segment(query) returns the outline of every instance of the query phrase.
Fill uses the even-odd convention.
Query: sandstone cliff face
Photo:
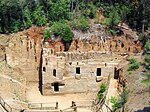
[[[5,48],[3,45],[0,45],[0,62],[5,60],[6,57]]]
[[[11,35],[12,37],[9,42],[8,48],[7,46],[6,49],[6,59],[8,64],[13,67],[19,67],[22,71],[28,82],[29,81],[38,81],[38,76],[40,61],[41,50],[42,44],[42,32],[41,32],[35,27],[34,27],[30,29],[26,31],[28,32],[19,33]]]
[[[26,79],[27,78],[23,77],[23,73],[22,73],[20,68],[13,68],[10,66],[4,61],[2,62],[0,62],[0,69],[1,67],[0,72],[0,96],[5,99],[13,99],[11,98],[18,100],[25,101],[26,99],[26,89],[27,91],[26,83]]]
[[[22,73],[20,68],[14,68],[7,64],[6,57],[6,51],[5,46],[6,48],[5,42],[3,41],[0,42],[4,42],[3,45],[0,45],[0,95],[2,98],[11,99],[11,98],[19,100],[25,101],[26,98],[24,97],[27,95],[25,95],[27,87],[26,86],[26,79],[27,78],[23,77],[23,73]],[[1,40],[3,38],[1,37],[0,37]]]
[[[6,66],[3,68],[9,68],[9,66],[12,70],[7,69],[4,71],[7,73],[1,72],[1,75],[0,82],[2,89],[1,87],[1,91],[4,90],[4,91],[9,90],[11,95],[11,93],[15,94],[17,93],[21,95],[18,97],[24,97],[26,92],[26,83],[34,81],[38,82],[40,78],[39,73],[41,68],[40,64],[42,64],[42,53],[41,55],[42,49],[42,44],[43,32],[44,28],[42,28],[32,27],[26,31],[20,32],[16,34],[6,35],[4,36],[8,37],[7,42],[7,44],[3,45],[0,46],[0,50],[3,52],[0,52],[0,62],[4,62]],[[95,51],[106,52],[110,52],[129,53],[137,53],[142,51],[141,43],[139,41],[135,40],[129,36],[125,36],[112,38],[104,38],[93,36],[92,35],[91,39],[87,39],[75,38],[70,44],[68,52],[79,52],[77,53],[84,52]],[[57,41],[49,40],[50,41],[44,43],[44,47],[49,48],[50,48],[52,54],[58,54],[55,52],[63,52],[65,51],[65,47],[63,42],[59,39]],[[6,81],[9,85],[7,89],[6,90],[6,85],[3,85]],[[9,77],[4,77],[4,75],[8,76]],[[4,44],[1,41],[0,44]],[[19,89],[17,91],[17,88],[21,88]]]
[[[43,29],[42,28],[32,27],[26,31],[20,32],[15,34],[3,35],[0,36],[0,69],[0,96],[4,98],[11,98],[20,100],[25,101],[26,97],[26,92],[28,88],[27,85],[27,83],[31,81],[35,81],[38,82],[39,80],[39,71],[40,61],[42,46]]]
[[[134,40],[134,39],[127,36],[126,37],[124,36],[119,36],[121,37],[117,37],[111,38],[101,39],[94,37],[91,38],[91,40],[87,40],[75,39],[72,41],[68,51],[74,52],[79,51],[79,52],[82,51],[80,52],[94,51],[111,52],[128,53],[138,53],[142,51],[142,45],[138,40]],[[64,44],[60,41],[55,42],[51,41],[45,45],[49,48],[53,49],[54,52],[60,52],[64,51]]]

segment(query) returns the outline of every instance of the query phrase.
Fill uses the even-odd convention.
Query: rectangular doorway
[[[80,74],[80,67],[76,67],[76,74]]]
[[[100,76],[101,76],[101,68],[97,68],[97,74],[95,75]]]
[[[54,83],[54,91],[57,92],[59,91],[59,83]]]
[[[118,79],[119,77],[119,70],[117,70],[116,66],[114,69],[114,79]]]

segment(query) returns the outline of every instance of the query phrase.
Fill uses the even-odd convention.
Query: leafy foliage
[[[127,87],[125,85],[123,92],[120,96],[116,98],[116,97],[111,96],[110,102],[112,103],[113,111],[114,112],[119,112],[117,111],[121,112],[118,110],[123,107],[127,101],[128,95]]]
[[[129,59],[129,63],[130,61],[128,71],[130,71],[135,70],[139,68],[139,64],[134,58],[130,58],[132,59]]]
[[[32,17],[31,12],[28,7],[25,7],[24,14],[26,23],[25,24],[25,28],[28,28],[32,26],[33,22],[33,21]]]
[[[45,29],[44,34],[44,39],[48,39],[51,38],[51,34],[50,29]]]
[[[42,26],[51,21],[56,22],[62,20],[66,20],[73,21],[72,25],[74,29],[75,28],[78,28],[84,31],[86,31],[89,27],[89,22],[87,18],[91,18],[91,19],[95,18],[96,12],[99,7],[103,9],[104,16],[107,18],[106,23],[107,24],[109,28],[108,29],[110,33],[114,35],[119,33],[120,32],[117,27],[118,22],[124,22],[128,23],[131,27],[143,32],[143,31],[147,30],[150,25],[150,7],[150,1],[148,0],[116,0],[115,1],[109,0],[0,0],[0,32],[4,33],[13,32],[19,31],[29,27],[33,24],[38,26]]]
[[[54,2],[52,2],[53,4],[51,7],[51,11],[49,11],[49,16],[50,20],[54,21],[58,21],[64,19],[69,19],[69,13],[70,15],[69,8],[69,4],[68,0],[56,0],[55,4]]]
[[[74,29],[83,31],[87,31],[88,30],[90,26],[89,25],[89,19],[82,16],[80,16],[80,17],[72,21],[71,25]]]
[[[141,81],[142,83],[148,87],[149,87],[150,90],[150,40],[148,40],[145,45],[144,48],[144,55],[145,53],[144,58],[144,67],[146,71],[146,73],[144,75],[145,78]]]
[[[34,20],[34,24],[38,26],[44,26],[47,22],[47,18],[45,16],[44,11],[43,11],[41,6],[40,7],[39,5],[33,13]]]
[[[11,31],[14,32],[18,32],[22,27],[22,25],[20,21],[13,21],[11,27]]]
[[[65,23],[58,22],[54,22],[54,24],[50,27],[50,31],[56,36],[61,36],[63,41],[68,42],[70,42],[72,39],[74,35],[69,26]]]
[[[98,96],[99,102],[104,96],[104,94],[106,90],[107,85],[104,83],[102,83],[100,87],[100,91],[99,91]]]

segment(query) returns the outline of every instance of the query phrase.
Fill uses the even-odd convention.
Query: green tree
[[[134,58],[130,58],[132,59],[129,59],[129,63],[130,61],[128,71],[130,71],[135,70],[139,68],[139,64]]]
[[[53,2],[53,3],[51,7],[51,11],[49,13],[49,19],[53,21],[58,21],[64,19],[69,19],[70,9],[70,4],[68,3],[71,3],[67,0],[56,0],[56,2]]]
[[[89,19],[83,16],[82,16],[78,17],[78,18],[73,20],[71,24],[72,28],[77,30],[86,31],[90,28],[90,26],[89,21],[90,23]]]
[[[144,47],[144,67],[146,71],[146,73],[144,73],[144,78],[145,76],[144,80],[141,81],[142,83],[148,87],[149,87],[149,91],[150,89],[150,40],[148,41],[147,41]]]
[[[51,33],[49,28],[48,28],[44,30],[44,39],[48,39],[51,38]]]
[[[61,36],[62,40],[65,42],[70,42],[73,38],[74,35],[69,26],[65,23],[58,22],[54,22],[54,23],[50,28],[51,32],[56,36]]]
[[[131,1],[132,6],[131,8],[131,12],[129,13],[128,14],[126,19],[130,26],[132,26],[132,28],[135,28],[139,31],[144,33],[145,29],[146,31],[150,25],[150,15],[149,17],[150,13],[150,7],[149,9],[150,5],[150,1],[148,0],[138,0],[135,2],[136,1]]]
[[[28,7],[26,7],[24,8],[24,12],[25,24],[25,28],[28,28],[32,26],[33,21],[31,12]]]
[[[33,11],[34,24],[38,26],[42,26],[46,25],[46,24],[48,20],[45,15],[44,10],[43,12],[42,6],[38,6],[34,12]]]

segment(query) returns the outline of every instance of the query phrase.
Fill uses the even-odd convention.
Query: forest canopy
[[[107,22],[111,29],[115,29],[115,27],[114,26],[120,22],[125,22],[133,28],[141,32],[147,30],[150,24],[150,0],[0,0],[0,33],[6,33],[17,32],[21,30],[23,30],[32,26],[33,25],[39,26],[43,26],[47,24],[47,23],[51,23],[60,21],[65,20],[72,22],[72,23],[79,18],[80,21],[82,16],[83,20],[84,18],[83,23],[88,23],[87,20],[90,19],[96,18],[96,13],[99,8],[102,8],[104,16],[108,18],[108,22]],[[88,25],[86,25],[87,27],[83,26],[83,27],[79,25],[81,29],[82,28],[86,27],[87,29]],[[76,28],[76,25],[73,26]],[[85,24],[80,24],[83,25]]]

